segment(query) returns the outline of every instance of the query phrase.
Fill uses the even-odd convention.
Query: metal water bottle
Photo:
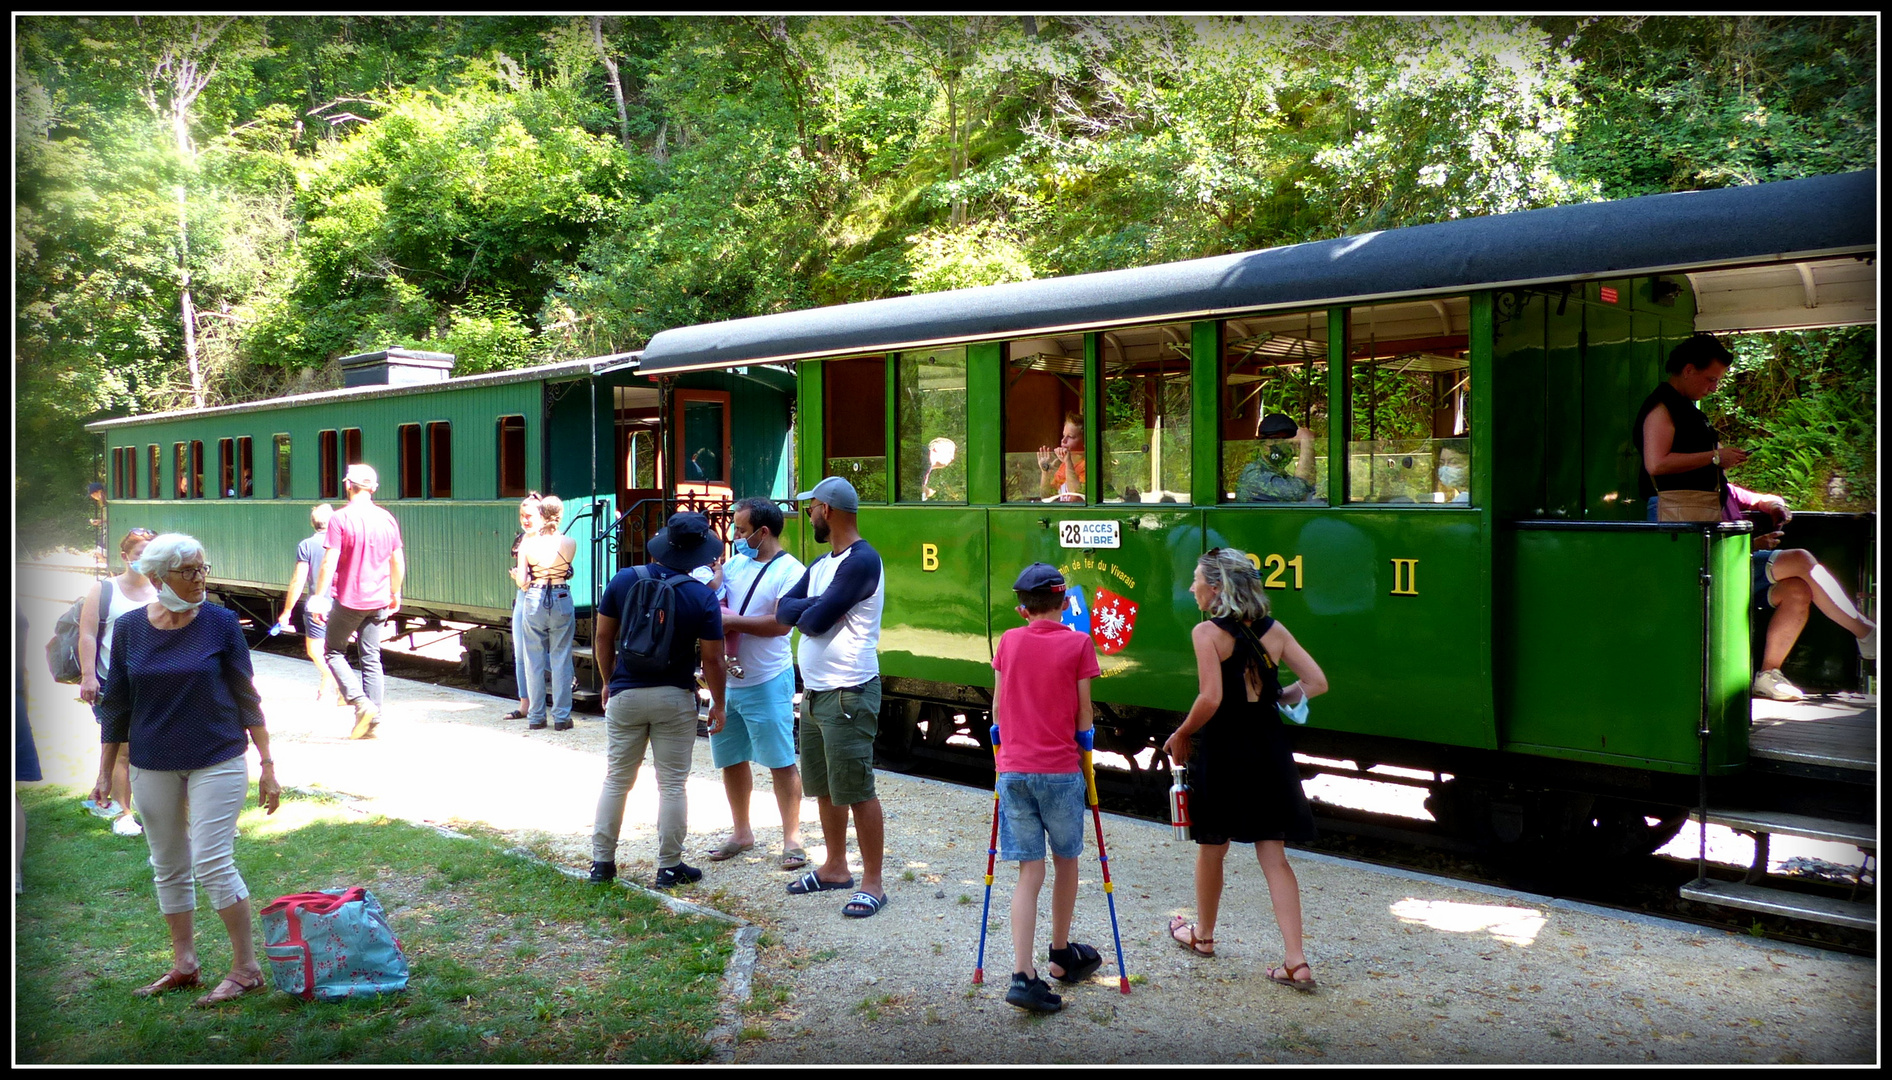
[[[1179,840],[1191,840],[1191,825],[1188,806],[1187,777],[1187,769],[1185,765],[1172,765],[1172,784],[1169,790],[1169,800],[1170,820],[1175,838]]]

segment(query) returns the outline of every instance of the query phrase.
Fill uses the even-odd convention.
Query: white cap
[[[364,463],[357,463],[349,466],[345,475],[345,483],[367,490],[372,491],[378,489],[378,476],[374,468]]]

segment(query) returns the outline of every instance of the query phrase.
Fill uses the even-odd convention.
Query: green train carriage
[[[1780,329],[1874,321],[1875,174],[1861,174],[1493,216],[1157,267],[879,301],[664,331],[641,354],[640,371],[655,378],[757,363],[796,365],[799,477],[850,476],[863,498],[859,527],[886,560],[883,734],[891,757],[940,751],[954,733],[980,737],[996,636],[1017,623],[1008,582],[1030,560],[1057,563],[1084,592],[1100,642],[1100,741],[1155,779],[1151,754],[1196,693],[1188,630],[1199,616],[1186,590],[1198,555],[1220,545],[1252,552],[1275,607],[1332,679],[1300,743],[1307,753],[1430,771],[1435,814],[1488,839],[1648,851],[1675,833],[1705,774],[1722,800],[1759,800],[1868,820],[1872,769],[1820,764],[1785,782],[1750,768],[1749,526],[1646,523],[1630,425],[1672,345],[1696,330]],[[1311,498],[1262,504],[1240,492],[1245,468],[1273,447],[1256,437],[1259,418],[1278,411],[1312,432]],[[1796,515],[1793,537],[1870,595],[1872,515]],[[1814,620],[1793,663],[1808,685],[1854,689],[1863,677],[1848,637]],[[1036,466],[1068,416],[1083,428],[1081,492],[1052,493]],[[1469,484],[1444,483],[1451,461],[1469,463]]]
[[[983,735],[995,637],[1017,622],[1007,584],[1020,565],[1037,559],[1065,566],[1101,639],[1100,740],[1160,784],[1152,752],[1193,696],[1191,568],[1204,549],[1230,545],[1253,553],[1278,613],[1333,679],[1300,743],[1308,754],[1427,770],[1436,816],[1485,840],[1646,851],[1671,835],[1706,776],[1719,803],[1766,804],[1869,822],[1876,739],[1850,761],[1758,768],[1749,746],[1748,527],[1644,523],[1628,426],[1671,344],[1692,332],[1873,322],[1874,173],[1471,219],[1159,267],[879,301],[666,331],[639,353],[420,385],[397,385],[442,361],[393,353],[351,359],[387,384],[213,410],[94,423],[111,451],[114,525],[185,529],[210,542],[220,592],[239,601],[279,598],[309,507],[352,460],[374,463],[411,546],[408,614],[485,624],[466,639],[487,672],[510,676],[504,561],[524,484],[562,496],[580,549],[576,597],[584,615],[612,569],[641,559],[641,541],[679,504],[725,512],[731,496],[787,496],[825,474],[849,475],[863,495],[861,527],[886,559],[884,748],[892,759],[942,751],[953,734]],[[1796,515],[1793,538],[1870,596],[1872,515]],[[1862,676],[1845,643],[1815,619],[1788,671],[1809,686],[1854,687]],[[1067,470],[1059,496],[1037,464],[1068,416],[1080,425],[1084,470]],[[1296,503],[1257,503],[1248,475],[1277,469],[1304,477],[1311,496]],[[1256,426],[1282,412],[1314,436],[1290,467]],[[290,438],[287,479],[263,491],[277,434]],[[817,553],[793,517],[785,540],[806,559]]]

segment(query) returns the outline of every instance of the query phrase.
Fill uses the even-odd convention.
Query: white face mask
[[[1447,486],[1458,488],[1465,487],[1467,476],[1467,469],[1462,466],[1441,466],[1438,471],[1438,476],[1441,483]]]
[[[194,610],[202,606],[204,600],[187,601],[180,597],[169,585],[167,581],[161,584],[158,600],[170,612],[181,613]]]

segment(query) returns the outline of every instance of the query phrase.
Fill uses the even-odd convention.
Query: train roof
[[[557,381],[616,371],[635,366],[639,352],[630,352],[446,379],[434,382],[402,385],[375,385],[314,392],[204,409],[186,409],[96,421],[86,424],[87,431],[96,432],[137,425],[183,419],[194,419],[333,402],[349,402],[369,399],[529,381]]]
[[[1027,332],[1072,332],[1128,323],[1209,318],[1289,307],[1689,270],[1696,290],[1722,293],[1723,311],[1701,329],[1769,329],[1866,321],[1877,316],[1871,267],[1861,265],[1825,272],[1842,283],[1847,304],[1814,320],[1789,310],[1814,307],[1817,260],[1872,255],[1876,250],[1876,170],[1771,183],[1570,205],[1373,232],[1323,241],[1153,266],[817,308],[666,330],[652,338],[639,361],[644,374],[991,340]],[[1773,263],[1772,277],[1758,279],[1750,268]],[[1723,281],[1718,267],[1740,276]]]

